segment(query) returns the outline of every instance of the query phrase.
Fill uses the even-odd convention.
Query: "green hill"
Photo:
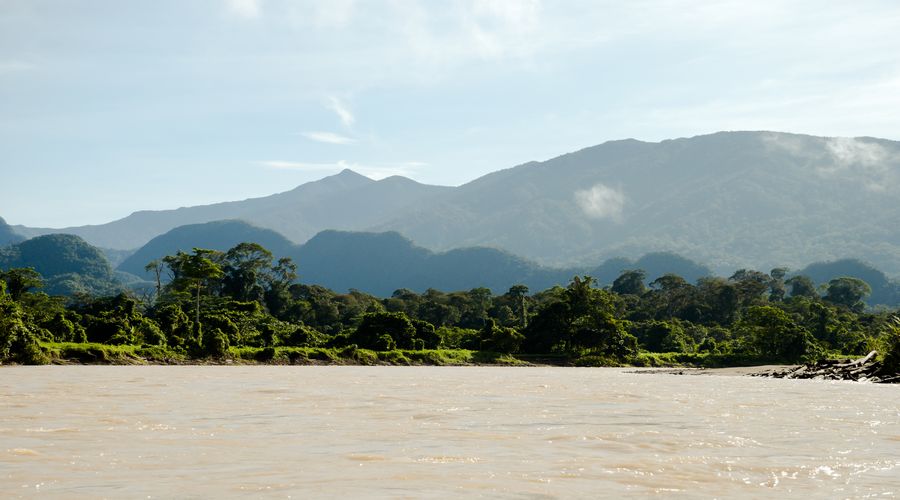
[[[88,244],[78,236],[61,234],[54,234],[37,237],[5,247],[0,248],[0,269],[32,267],[43,276],[45,283],[43,291],[51,295],[71,295],[77,293],[87,293],[99,295],[117,293],[123,288],[115,277],[105,256],[99,249]]]
[[[0,216],[0,247],[21,242],[24,238],[13,231],[12,227],[8,225],[4,219]]]
[[[193,247],[225,251],[242,242],[253,242],[262,245],[278,257],[287,256],[295,246],[280,234],[272,230],[260,228],[242,221],[234,220],[225,220],[181,226],[156,237],[128,257],[116,269],[149,280],[150,276],[144,269],[149,262],[180,251],[190,252]]]
[[[566,284],[575,274],[591,274],[597,276],[600,284],[610,284],[623,269],[645,268],[649,281],[669,272],[680,274],[690,281],[710,273],[709,269],[675,254],[649,254],[636,261],[616,259],[595,268],[550,268],[494,248],[474,247],[435,252],[415,245],[412,241],[395,232],[372,233],[323,230],[303,245],[294,245],[278,233],[240,221],[217,221],[180,227],[154,239],[125,260],[116,270],[145,279],[151,279],[143,268],[150,262],[181,250],[189,252],[194,247],[224,251],[242,242],[260,243],[277,257],[291,257],[297,265],[301,283],[322,285],[337,291],[355,289],[382,296],[388,296],[398,289],[405,288],[422,292],[430,288],[445,290],[465,290],[483,286],[501,294],[514,284],[524,284],[533,290],[545,289],[557,284]],[[132,287],[140,284],[132,279]]]
[[[871,305],[876,305],[880,304],[894,306],[900,303],[900,283],[890,280],[883,272],[868,264],[856,259],[842,259],[829,262],[822,262],[811,264],[794,274],[807,276],[818,285],[826,284],[832,279],[845,276],[864,280],[872,289],[872,295],[865,301]]]
[[[299,267],[301,282],[320,284],[340,292],[353,288],[377,295],[386,296],[401,288],[422,292],[430,288],[447,291],[485,287],[500,294],[516,284],[525,284],[532,290],[541,290],[557,285],[566,285],[574,275],[589,274],[596,277],[601,285],[611,284],[623,269],[645,269],[649,282],[666,273],[676,273],[691,281],[711,273],[708,268],[674,254],[649,254],[636,261],[625,259],[613,259],[595,268],[557,268],[547,267],[497,249],[481,247],[462,248],[443,252],[435,252],[416,246],[408,239],[395,232],[377,233],[323,231],[297,249],[292,255]]]

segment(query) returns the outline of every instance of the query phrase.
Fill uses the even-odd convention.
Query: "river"
[[[623,369],[464,367],[116,366],[49,366],[0,368],[0,496],[80,498],[340,497],[447,498],[452,496],[522,498],[569,497],[762,497],[766,496],[821,497],[900,496],[900,387],[856,383],[637,373]]]

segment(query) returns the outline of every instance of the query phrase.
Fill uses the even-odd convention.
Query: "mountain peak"
[[[349,168],[345,168],[338,173],[330,177],[341,178],[347,178],[360,179],[373,180],[368,177],[356,172]]]

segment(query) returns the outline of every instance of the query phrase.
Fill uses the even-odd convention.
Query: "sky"
[[[349,168],[376,179],[399,174],[428,184],[461,185],[489,172],[623,138],[656,141],[728,130],[770,130],[842,137],[869,136],[900,140],[900,1],[745,0],[543,0],[184,0],[124,1],[0,0],[0,214],[9,224],[54,227],[104,223],[140,210],[173,208],[274,194]]]

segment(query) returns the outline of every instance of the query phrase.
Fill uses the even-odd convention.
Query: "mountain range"
[[[376,181],[347,169],[338,174],[301,185],[289,191],[260,198],[159,211],[140,211],[107,224],[61,228],[63,229],[14,227],[18,234],[28,237],[42,234],[61,233],[78,235],[94,245],[104,248],[122,250],[139,248],[155,237],[181,226],[223,220],[240,219],[278,232],[300,244],[324,229],[361,230],[379,223],[390,214],[412,204],[437,196],[453,188],[424,185],[403,177],[395,176]]]
[[[243,241],[259,242],[277,257],[290,257],[298,264],[301,283],[322,285],[339,292],[356,289],[379,296],[387,296],[402,288],[423,292],[429,288],[450,291],[486,287],[499,294],[514,284],[526,284],[533,292],[565,284],[575,275],[591,275],[601,286],[610,284],[625,269],[643,269],[649,282],[666,273],[674,273],[693,283],[712,272],[706,267],[672,253],[650,253],[638,259],[612,258],[595,267],[558,268],[546,267],[496,249],[475,247],[436,253],[418,246],[396,232],[379,233],[323,231],[303,245],[295,245],[274,231],[256,227],[242,221],[218,221],[210,223],[182,226],[155,238],[120,264],[114,273],[104,252],[77,236],[58,234],[40,236],[21,242],[0,247],[0,271],[17,267],[32,267],[44,276],[44,291],[52,295],[72,295],[80,292],[98,295],[119,293],[126,286],[141,292],[152,288],[151,277],[143,268],[148,262],[177,252],[199,247],[224,251]],[[880,271],[857,260],[843,260],[813,264],[792,274],[807,275],[820,285],[839,275],[861,278],[873,287],[868,304],[900,305],[900,284],[890,280]]]
[[[270,197],[161,211],[142,211],[108,224],[60,229],[13,227],[23,237],[62,231],[80,236],[96,246],[113,249],[134,249],[179,226],[237,218],[282,234],[295,243],[304,243],[322,230],[396,231],[423,248],[439,253],[466,247],[492,247],[547,266],[583,266],[616,257],[668,251],[690,256],[724,274],[738,268],[799,267],[810,262],[858,257],[895,276],[900,272],[900,143],[876,138],[835,138],[770,132],[724,132],[655,143],[630,140],[613,141],[541,162],[532,162],[492,173],[458,187],[427,186],[398,176],[375,181],[348,170]]]
[[[326,230],[321,232],[302,245],[295,245],[276,232],[233,220],[183,226],[155,238],[120,264],[118,270],[147,280],[152,276],[144,269],[150,261],[197,247],[224,251],[244,241],[256,242],[271,251],[276,258],[289,257],[297,264],[301,282],[321,285],[340,292],[356,289],[379,296],[387,296],[402,287],[421,292],[429,288],[444,290],[463,290],[485,286],[500,294],[514,284],[524,284],[536,291],[567,283],[575,274],[590,274],[603,284],[609,284],[625,269],[645,269],[650,280],[669,272],[679,274],[692,282],[712,272],[706,267],[674,254],[649,254],[636,261],[625,259],[612,259],[599,266],[568,268],[546,267],[497,249],[482,247],[473,247],[436,252],[420,247],[396,232],[373,233]]]
[[[6,222],[1,216],[0,219],[0,247],[20,242],[25,239],[10,226]]]

